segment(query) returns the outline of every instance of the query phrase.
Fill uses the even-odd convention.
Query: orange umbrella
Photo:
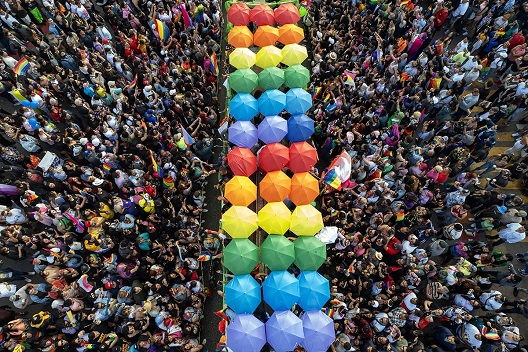
[[[253,34],[247,26],[234,26],[231,30],[228,35],[228,43],[236,48],[249,48],[253,43]]]
[[[248,206],[256,200],[257,190],[256,186],[248,177],[242,176],[235,176],[227,182],[225,186],[224,197],[233,205],[244,206]]]
[[[235,26],[244,26],[250,23],[250,8],[243,2],[234,2],[230,7],[227,13],[228,21]]]
[[[236,147],[228,153],[227,160],[230,168],[234,175],[246,176],[249,177],[256,171],[257,167],[257,160],[255,155],[250,149],[246,148]]]
[[[307,172],[317,163],[318,157],[316,149],[306,142],[295,142],[297,143],[292,143],[289,149],[290,153],[290,160],[288,166],[294,173],[298,173]]]
[[[259,186],[259,192],[261,197],[267,202],[280,202],[287,198],[290,191],[291,180],[284,172],[280,171],[274,171],[269,173],[260,181]]]
[[[261,4],[257,4],[254,8],[250,10],[250,20],[258,26],[271,25],[275,23],[275,19],[274,12],[269,5]]]
[[[291,190],[289,195],[289,199],[296,205],[304,205],[311,204],[319,194],[319,185],[318,180],[309,173],[305,172],[303,173],[295,173],[291,180]]]
[[[297,23],[300,19],[300,15],[299,10],[293,3],[284,3],[279,6],[276,10],[274,16],[275,14],[275,21],[282,25],[287,24],[293,24]]]
[[[255,32],[253,36],[253,41],[256,46],[262,47],[274,45],[279,38],[279,31],[277,28],[270,26],[259,26]]]
[[[293,24],[286,24],[279,28],[279,41],[284,44],[296,44],[301,42],[304,38],[304,32],[302,28]]]

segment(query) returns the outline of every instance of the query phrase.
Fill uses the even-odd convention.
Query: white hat
[[[96,179],[91,183],[95,186],[100,186],[103,182],[103,180],[98,178],[94,178]]]
[[[147,91],[151,91],[152,90],[152,86],[148,85],[144,87],[144,90]]]
[[[174,89],[172,89],[168,92],[170,93],[168,94],[172,96],[176,94],[176,90]]]
[[[329,43],[333,45],[335,42],[335,40],[331,37],[328,38]]]
[[[73,155],[76,156],[80,155],[80,153],[81,153],[83,149],[82,146],[75,146],[73,149]]]
[[[100,145],[101,143],[101,141],[96,137],[95,136],[92,140],[92,144],[96,147]]]
[[[80,144],[84,146],[85,145],[88,143],[88,139],[84,137],[79,140]]]
[[[329,55],[329,58],[332,60],[336,60],[337,58],[337,54],[335,52],[331,52]]]

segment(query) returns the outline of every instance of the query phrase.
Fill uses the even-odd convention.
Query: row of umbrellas
[[[302,65],[293,65],[283,70],[277,67],[269,67],[263,70],[258,74],[249,68],[240,68],[229,75],[229,87],[236,92],[241,93],[250,93],[258,86],[259,86],[266,90],[271,90],[280,88],[283,84],[290,88],[303,88],[308,85],[310,78],[310,73],[308,69]]]
[[[228,43],[236,48],[248,48],[253,45],[260,47],[272,46],[276,44],[277,41],[283,44],[299,44],[304,38],[304,32],[302,28],[293,24],[286,24],[278,28],[270,26],[262,26],[258,27],[254,34],[247,26],[236,26],[232,28],[228,34]]]
[[[300,319],[295,314],[290,311],[285,311],[275,312],[265,324],[260,321],[254,316],[250,314],[245,314],[237,315],[228,326],[226,330],[227,334],[227,345],[234,352],[259,352],[267,341],[277,352],[294,350],[297,345],[302,345],[309,352],[326,352],[335,339],[334,324],[333,320],[319,310],[305,311]]]
[[[276,66],[280,63],[290,66],[301,64],[308,58],[306,47],[294,43],[285,45],[282,49],[280,49],[273,45],[261,47],[256,54],[247,47],[236,47],[229,55],[229,63],[237,69],[244,68],[249,68],[255,65],[263,69]]]
[[[240,2],[235,2],[230,7],[227,13],[228,21],[235,26],[246,26],[251,22],[255,23],[258,26],[272,25],[278,23],[282,25],[287,24],[296,24],[300,19],[300,10],[292,3],[286,3],[282,4],[274,11],[269,5],[263,4],[259,4],[250,9],[247,4]]]
[[[281,235],[268,235],[266,239],[260,246],[260,258],[259,255],[259,248],[250,239],[233,239],[224,250],[224,265],[235,275],[242,275],[251,273],[255,268],[259,262],[259,258],[270,270],[287,270],[293,262],[300,269],[304,271],[316,271],[323,264],[326,258],[325,244],[314,237],[299,237],[293,242]]]
[[[247,238],[260,227],[269,234],[277,234],[281,235],[289,230],[298,236],[313,236],[324,227],[321,213],[311,205],[303,205],[297,206],[291,214],[289,210],[282,202],[267,203],[260,211],[258,215],[250,209],[244,206],[238,206],[234,205],[225,212],[222,216],[222,228],[233,238]]]
[[[258,100],[249,93],[237,93],[229,102],[230,114],[238,121],[249,121],[259,113],[266,116],[279,115],[284,109],[292,115],[303,114],[311,108],[312,104],[312,95],[302,88],[291,88],[288,92],[284,93],[277,89],[269,90],[264,91]]]

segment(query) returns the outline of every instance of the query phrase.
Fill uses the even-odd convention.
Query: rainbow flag
[[[153,154],[151,150],[149,150],[153,167],[154,172],[154,176],[158,178],[163,178],[164,176],[163,169],[158,165],[153,156]]]
[[[109,163],[104,162],[102,166],[103,166],[103,170],[106,174],[110,174],[111,172],[111,165],[107,164]]]
[[[333,318],[333,317],[335,313],[335,309],[331,308],[330,309],[328,308],[324,308],[323,310],[326,315],[331,318]]]
[[[320,94],[321,94],[323,90],[322,87],[314,87],[312,90],[312,100],[315,101],[319,95]]]
[[[162,20],[156,19],[155,22],[156,30],[159,36],[160,40],[165,41],[167,41],[168,40],[170,35],[170,31],[166,24],[161,21]]]
[[[189,146],[195,143],[195,141],[192,137],[184,128],[180,123],[180,126],[183,138],[186,145]]]
[[[346,79],[344,83],[346,85],[352,85],[355,77],[356,77],[356,74],[351,72],[347,70],[345,70],[344,73],[344,75]]]
[[[331,97],[331,94],[329,93],[328,92],[323,100],[324,103],[325,101],[325,103],[329,101]]]
[[[198,256],[197,261],[210,261],[212,258],[212,254],[208,251],[201,251],[199,257]]]
[[[400,211],[396,213],[396,221],[403,221],[405,217],[405,215],[404,211]]]
[[[168,177],[163,178],[163,187],[166,188],[174,188],[174,179],[172,177],[168,176]]]
[[[324,182],[333,188],[339,190],[341,187],[341,180],[339,179],[337,174],[335,170],[334,169],[330,169],[326,174],[324,178]]]
[[[108,257],[103,257],[106,262],[110,264],[113,264],[117,262],[117,255],[113,253]]]
[[[15,75],[21,75],[21,76],[25,75],[30,68],[30,64],[28,60],[24,57],[22,57],[16,64],[13,68]]]
[[[210,68],[212,72],[216,75],[220,74],[219,73],[218,60],[217,56],[215,52],[214,51],[211,55],[210,60],[211,61]]]
[[[136,87],[137,83],[137,73],[134,77],[133,81],[126,85],[124,89],[124,90],[129,91],[130,91]]]

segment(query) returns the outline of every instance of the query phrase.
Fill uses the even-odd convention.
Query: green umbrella
[[[285,85],[291,88],[305,88],[308,84],[310,80],[310,72],[307,68],[302,65],[294,65],[288,67],[284,72]]]
[[[317,238],[315,237],[299,237],[294,241],[295,255],[295,264],[300,270],[305,271],[309,270],[314,271],[318,270],[321,265],[323,264],[326,259],[326,245]]]
[[[243,68],[237,70],[230,74],[229,79],[229,84],[230,88],[239,93],[250,93],[257,87],[258,83],[258,75],[252,70],[248,68]]]
[[[223,259],[225,267],[235,275],[249,274],[255,268],[259,261],[258,248],[250,239],[233,239],[223,251],[224,255]]]
[[[267,265],[269,269],[273,271],[278,270],[287,270],[290,265],[294,262],[295,254],[294,244],[284,236],[276,235],[269,235],[261,246],[261,259],[263,263]]]
[[[270,67],[261,71],[258,76],[259,78],[259,86],[266,90],[278,89],[284,82],[284,71],[277,67]]]

